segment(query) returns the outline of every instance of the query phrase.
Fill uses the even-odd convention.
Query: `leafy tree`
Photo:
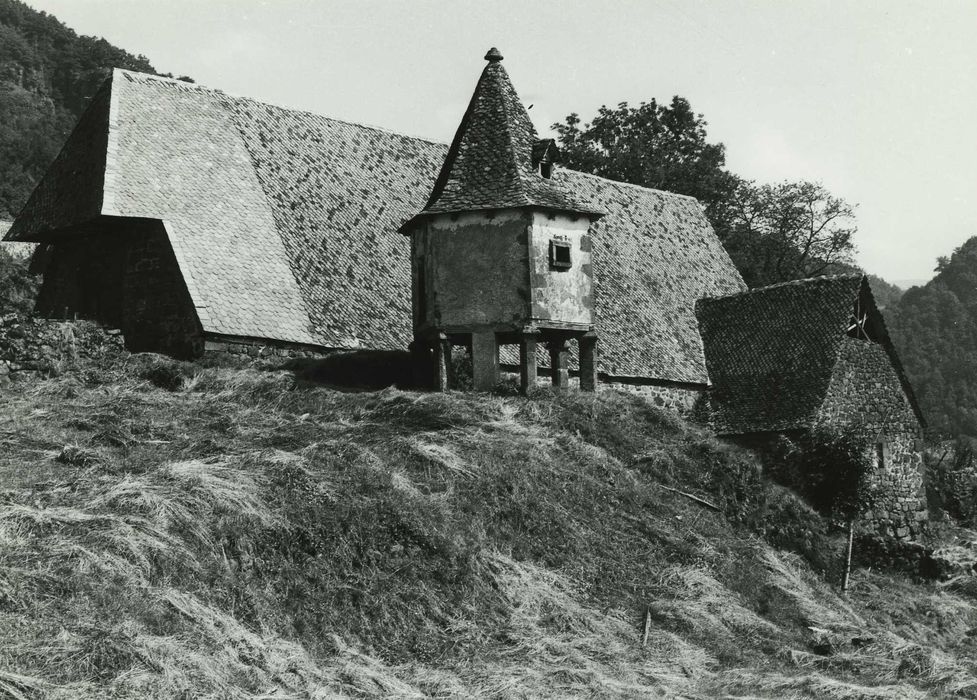
[[[769,185],[758,185],[752,182],[741,182],[728,206],[730,230],[725,239],[726,247],[748,285],[752,287],[833,273],[852,266],[854,224],[854,207],[816,183],[801,181]]]
[[[566,166],[612,179],[696,197],[704,206],[704,211],[748,285],[752,287],[850,269],[855,208],[814,182],[786,182],[779,185],[760,185],[742,180],[726,169],[724,144],[709,142],[703,115],[695,113],[688,101],[676,95],[667,106],[653,100],[634,107],[623,101],[615,108],[601,107],[591,122],[584,124],[575,112],[554,126]]]
[[[707,139],[706,122],[701,114],[696,114],[686,99],[676,95],[667,106],[653,100],[634,107],[623,101],[615,108],[601,107],[592,121],[582,125],[580,117],[574,113],[552,127],[557,133],[564,163],[567,167],[615,180],[693,196],[703,203],[708,217],[721,235],[727,231],[728,203],[738,186],[738,178],[725,170],[725,147],[720,143],[710,143]]]

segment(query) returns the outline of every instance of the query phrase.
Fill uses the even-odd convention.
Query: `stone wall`
[[[109,327],[120,327],[122,318],[122,299],[121,280],[128,242],[124,236],[116,232],[107,231],[103,234],[80,233],[67,236],[50,245],[41,246],[34,260],[40,264],[43,280],[34,310],[38,315],[58,319],[71,319],[80,318],[99,321]]]
[[[159,352],[181,358],[198,357],[204,350],[204,336],[190,296],[167,235],[161,224],[153,222],[147,229],[129,237],[122,277],[122,303],[121,327],[125,335],[127,347],[134,352],[148,351]]]
[[[475,327],[516,330],[530,321],[529,263],[528,258],[529,216],[520,210],[498,211],[491,217],[484,213],[467,213],[456,216],[444,215],[430,218],[412,234],[413,288],[415,327],[425,323],[434,328],[451,330],[456,328],[470,330]]]
[[[87,359],[97,359],[123,352],[123,337],[119,330],[104,330],[97,324],[85,321],[62,321],[32,317],[22,317],[14,314],[0,317],[0,386],[4,386],[15,380],[53,375],[70,368],[79,361]]]
[[[692,385],[682,385],[661,383],[657,384],[632,382],[612,379],[601,379],[598,385],[599,389],[614,389],[634,393],[643,397],[656,406],[667,409],[674,410],[687,417],[694,415],[697,409],[699,401],[703,394],[703,389]]]
[[[250,358],[320,358],[346,351],[329,349],[317,346],[281,343],[264,339],[219,337],[220,336],[207,336],[204,345],[204,351],[208,356],[219,357],[223,356],[232,359],[242,360]]]
[[[123,331],[128,348],[134,352],[149,351],[159,352],[182,358],[198,356],[203,350],[203,336],[194,308],[165,231],[158,221],[102,217],[81,230],[66,235],[37,254],[44,257],[42,265],[43,281],[35,309],[37,315],[59,319],[88,319]]]
[[[882,346],[868,341],[846,338],[841,349],[819,417],[823,421],[840,426],[858,425],[872,442],[877,467],[870,478],[875,507],[863,517],[877,532],[902,538],[917,536],[926,519],[921,442],[922,429],[888,354]]]

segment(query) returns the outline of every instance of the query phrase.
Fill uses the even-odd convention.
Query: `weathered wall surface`
[[[607,389],[614,389],[634,393],[643,397],[656,406],[676,411],[685,416],[691,416],[697,408],[698,403],[703,394],[703,389],[665,384],[635,383],[610,380],[601,380],[598,385],[598,390]]]
[[[122,275],[126,257],[127,239],[120,233],[107,228],[101,235],[77,234],[66,236],[38,255],[46,255],[47,259],[43,267],[43,280],[35,307],[37,313],[45,317],[64,319],[77,317],[99,321],[110,327],[121,327]]]
[[[204,343],[204,352],[209,356],[224,356],[237,359],[278,357],[285,358],[318,358],[349,351],[327,349],[319,347],[278,342],[261,339],[235,338],[225,338],[217,336],[206,336]]]
[[[51,318],[79,318],[97,321],[106,326],[122,329],[129,350],[161,352],[179,357],[192,357],[203,351],[202,333],[191,301],[165,232],[158,222],[141,220],[101,219],[95,229],[84,234],[66,236],[52,245],[44,271],[44,279],[35,309],[39,315]]]
[[[414,234],[415,290],[422,286],[425,292],[424,302],[415,301],[426,313],[427,321],[440,328],[480,327],[500,330],[520,328],[529,321],[529,266],[528,253],[529,219],[523,211],[498,212],[491,219],[484,213],[460,215],[454,220],[446,214],[427,222],[426,227]],[[416,279],[423,261],[424,277],[423,283]]]
[[[883,347],[878,344],[846,337],[840,353],[819,418],[839,426],[862,425],[874,441],[882,446],[882,465],[870,477],[876,505],[864,518],[880,532],[899,537],[915,536],[926,516],[920,444],[923,432],[891,362]]]
[[[581,217],[575,220],[568,216],[559,214],[553,215],[533,212],[532,220],[530,279],[531,287],[531,313],[533,320],[544,326],[550,321],[569,324],[593,325],[593,278],[591,256],[591,240],[588,232],[590,223],[587,218]],[[567,242],[570,246],[571,267],[567,269],[552,269],[550,265],[550,241]]]
[[[122,288],[123,305],[121,327],[125,335],[127,347],[133,352],[148,351],[161,352],[183,358],[195,357],[203,352],[203,333],[192,302],[167,236],[161,225],[156,224],[129,237],[126,249]]]
[[[0,318],[0,387],[13,380],[52,375],[69,368],[77,361],[121,353],[123,349],[123,338],[118,330],[106,330],[91,322],[79,321],[73,322],[9,315]]]

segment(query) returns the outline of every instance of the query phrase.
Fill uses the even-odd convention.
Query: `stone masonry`
[[[52,375],[70,367],[78,360],[91,359],[123,352],[123,339],[119,330],[106,330],[91,322],[71,322],[20,316],[12,314],[0,318],[0,387],[6,386],[12,380],[27,379]]]
[[[880,344],[848,337],[844,339],[819,418],[837,425],[857,425],[864,431],[873,446],[876,468],[871,477],[871,488],[876,506],[863,517],[878,532],[900,538],[916,536],[927,518],[923,480],[923,469],[921,451],[922,429],[886,350]]]

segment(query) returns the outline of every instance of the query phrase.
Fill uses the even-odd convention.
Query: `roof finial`
[[[490,62],[498,62],[504,59],[498,48],[492,47],[487,53],[484,58]]]

